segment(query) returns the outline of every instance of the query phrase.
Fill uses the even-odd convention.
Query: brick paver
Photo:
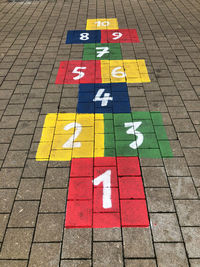
[[[137,0],[66,0],[12,1],[0,0],[0,169],[0,267],[42,267],[109,266],[143,267],[200,266],[200,56],[199,52],[200,46],[199,28],[200,24],[200,3],[196,0],[141,1]],[[78,202],[86,203],[82,212],[83,216],[92,198],[90,182],[96,170],[108,167],[115,169],[121,182],[113,187],[117,196],[121,196],[121,207],[117,197],[115,211],[109,214],[110,218],[117,218],[117,227],[101,228],[101,220],[106,213],[100,213],[102,208],[96,203],[93,218],[85,228],[66,228],[67,195],[72,211]],[[118,29],[136,29],[136,34],[129,38],[129,42],[117,43],[109,43],[111,56],[104,55],[102,63],[94,52],[102,40],[112,42],[106,34],[106,28],[102,28],[101,39],[95,44],[72,44],[66,41],[67,31],[99,30],[93,24],[95,18],[114,19],[109,30]],[[71,122],[77,111],[83,113],[87,105],[88,111],[99,115],[87,120],[86,131],[76,142],[84,142],[88,160],[84,161],[85,151],[79,160],[80,155],[75,148],[66,156],[66,150],[57,149],[60,139],[52,141],[55,136],[66,139],[59,127],[59,117],[70,113]],[[88,78],[96,84],[96,89],[77,84],[67,84],[70,80],[64,76],[57,82],[60,62],[77,61],[87,61],[91,67]],[[127,207],[135,208],[131,201],[141,201],[145,205],[146,199],[149,222],[145,227],[120,227],[124,220],[129,223],[135,213],[127,217]],[[134,154],[130,148],[123,148],[133,142],[132,147],[138,143],[131,136],[129,126],[124,130],[124,117],[116,114],[126,112],[125,117],[132,121],[135,117],[145,123],[145,128],[139,128],[148,139]],[[110,84],[114,86],[106,86],[117,98],[116,105],[111,105],[101,114],[99,105],[89,106],[100,83]],[[131,62],[135,64],[131,72],[119,82],[128,82],[119,93],[114,85],[118,83],[112,78],[108,63],[110,59],[115,66],[117,60],[122,68],[128,68]],[[123,159],[128,162],[128,157],[138,157],[140,162],[139,173],[133,174],[129,172],[134,166],[124,168]],[[131,186],[137,188],[137,200],[126,199],[132,197]],[[94,155],[110,157],[102,164],[99,158],[93,159]],[[78,186],[83,186],[83,179],[88,190],[85,196]],[[137,62],[145,62],[145,70],[141,71]],[[44,130],[49,115],[48,132],[45,136]],[[98,199],[99,189],[95,188],[94,196]],[[76,200],[78,191],[83,199]],[[104,142],[97,142],[105,135]],[[39,143],[42,148],[42,152],[38,152]],[[126,183],[132,184],[126,191]],[[122,223],[118,217],[122,212]],[[132,176],[138,177],[132,182]],[[143,179],[144,193],[141,183]],[[54,126],[53,116],[56,117]],[[54,130],[58,132],[54,137]],[[137,75],[132,77],[134,71]]]

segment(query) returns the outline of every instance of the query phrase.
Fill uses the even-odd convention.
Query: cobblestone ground
[[[200,2],[196,0],[106,0],[74,0],[9,2],[0,0],[0,114],[1,118],[0,131],[0,267],[53,267],[92,266],[163,267],[200,266],[200,102],[199,98],[200,94]],[[87,228],[65,229],[64,224],[66,205],[67,187],[70,170],[70,162],[62,161],[36,161],[35,157],[41,135],[46,113],[76,113],[78,97],[78,85],[59,85],[55,83],[60,61],[83,59],[83,45],[65,45],[67,30],[85,30],[87,18],[117,18],[120,29],[136,29],[141,43],[121,44],[123,59],[145,59],[151,83],[128,84],[128,89],[131,109],[135,111],[157,111],[161,112],[174,157],[161,159],[140,159],[141,170],[144,183],[148,212],[150,220],[150,228],[113,228],[97,229]]]

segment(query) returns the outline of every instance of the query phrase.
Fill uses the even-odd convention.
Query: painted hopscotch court
[[[120,43],[140,43],[136,29],[119,29],[117,19],[87,19],[86,31],[82,30],[67,31],[66,44],[84,44],[83,60],[61,61],[55,83],[56,84],[77,84],[79,89],[77,113],[48,113],[43,126],[42,134],[36,156],[36,161],[71,161],[71,167],[68,191],[65,224],[65,228],[101,228],[124,227],[149,227],[149,221],[143,184],[139,162],[139,158],[156,158],[173,157],[171,149],[163,123],[161,112],[131,111],[127,83],[144,83],[151,82],[144,59],[123,59]]]

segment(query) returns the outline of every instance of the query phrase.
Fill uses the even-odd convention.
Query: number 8
[[[80,40],[83,40],[84,41],[89,39],[89,33],[81,33],[80,36]]]

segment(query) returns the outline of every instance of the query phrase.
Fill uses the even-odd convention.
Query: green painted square
[[[131,122],[133,121],[132,118],[131,114],[127,113],[120,113],[118,114],[114,114],[114,126],[124,126],[124,123],[127,122]]]
[[[104,121],[107,120],[113,120],[113,115],[115,114],[109,113],[104,113],[103,117],[104,115]]]
[[[150,112],[142,111],[135,111],[137,112],[132,112],[132,116],[133,120],[140,120],[145,119],[143,120],[147,119],[146,120],[152,119],[151,118]]]
[[[142,122],[142,124],[136,129],[142,133],[154,133],[155,131],[151,120],[147,120],[139,119],[141,120],[137,119],[139,120],[133,120],[133,122]]]
[[[154,126],[159,125],[163,125],[163,123],[162,116],[160,112],[151,112],[151,116],[153,123],[153,125],[156,125]]]
[[[104,134],[104,144],[106,149],[109,148],[110,148],[114,149],[115,147],[115,145],[114,134]]]
[[[148,134],[144,134],[144,140],[142,144],[139,148],[159,148],[157,139],[155,134],[153,133],[146,133]]]
[[[116,152],[117,156],[126,156],[124,157],[133,156],[138,156],[138,152],[137,149],[134,149],[130,148],[130,141],[119,141],[117,142],[116,143]]]
[[[158,140],[168,140],[168,139],[164,126],[155,126],[155,132]]]
[[[104,120],[104,132],[105,134],[110,133],[114,133],[113,120]]]
[[[140,159],[141,158],[161,158],[160,150],[158,149],[140,149],[139,147],[138,151]]]
[[[106,148],[104,151],[104,156],[107,157],[116,157],[116,154],[115,149]]]
[[[118,60],[122,59],[122,56],[120,44],[114,44],[108,43],[100,44],[102,43],[97,43],[95,44],[85,44],[84,47],[83,56],[83,60]],[[98,48],[102,48],[103,49],[98,49]]]
[[[136,136],[131,134],[127,134],[127,132],[128,128],[122,127],[115,127],[115,134],[116,142],[119,141],[134,141],[136,140]]]
[[[159,141],[159,144],[162,157],[173,157],[173,153],[171,149],[169,141],[165,140],[167,141]]]

